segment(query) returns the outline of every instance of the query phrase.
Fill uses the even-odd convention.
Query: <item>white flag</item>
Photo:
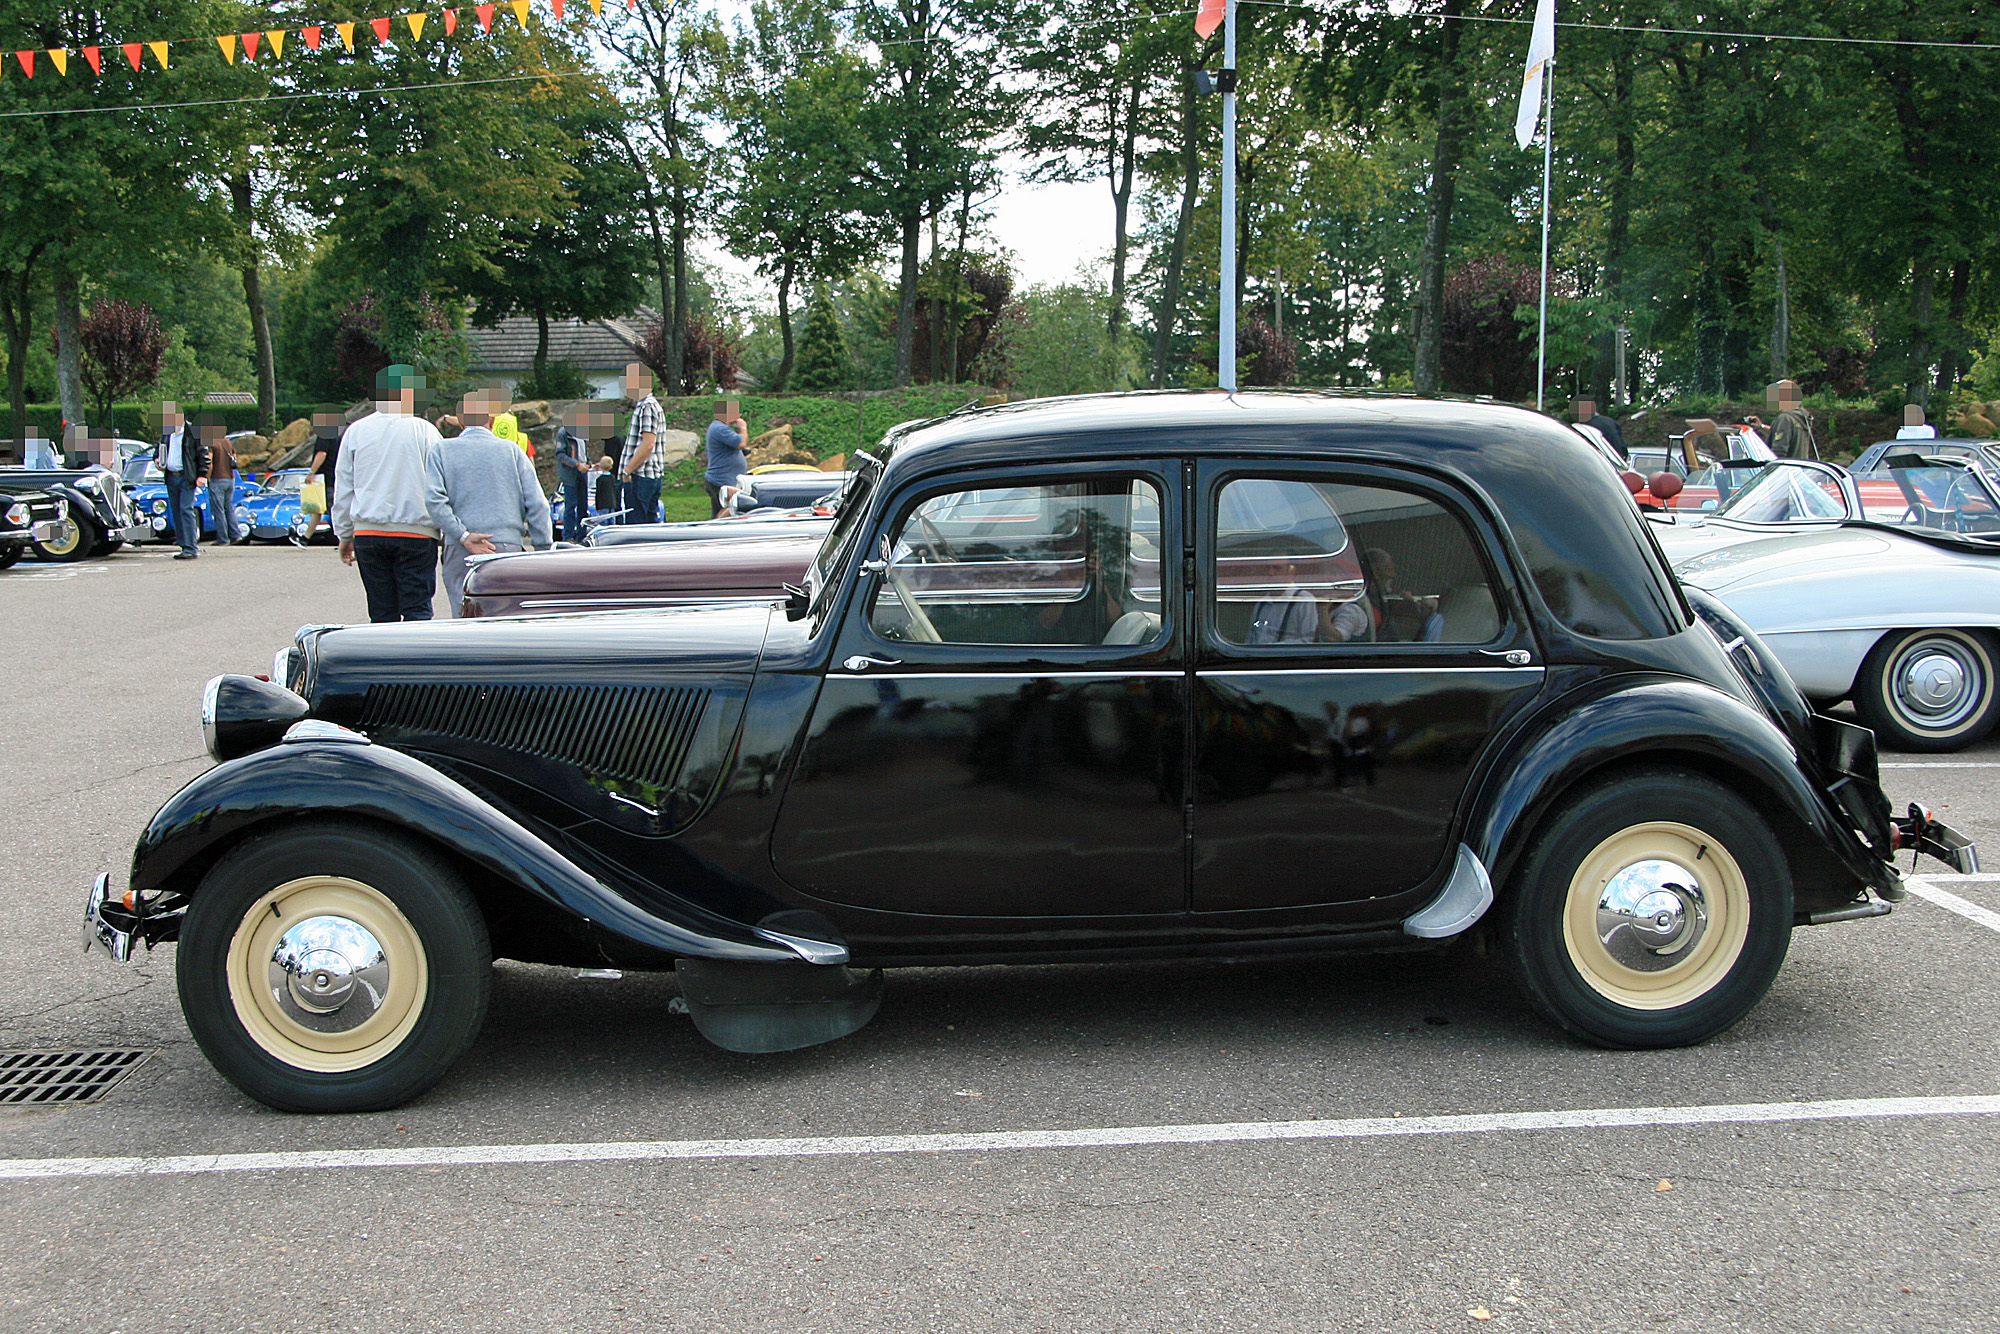
[[[1518,147],[1526,149],[1533,139],[1540,112],[1546,67],[1555,56],[1555,0],[1537,0],[1520,102],[1517,111],[1515,130]]]

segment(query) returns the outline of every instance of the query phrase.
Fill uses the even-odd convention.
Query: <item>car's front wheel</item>
[[[1740,795],[1703,776],[1681,770],[1649,769],[1620,776],[1577,794],[1542,826],[1521,862],[1501,924],[1506,954],[1523,993],[1555,1023],[1592,1043],[1619,1048],[1660,1048],[1698,1043],[1732,1026],[1756,1005],[1776,977],[1788,950],[1793,913],[1790,871],[1775,836]]]
[[[95,537],[88,524],[74,518],[67,518],[58,522],[54,535],[46,542],[37,540],[31,543],[38,558],[46,562],[67,563],[85,560],[91,555],[95,545]]]
[[[483,1020],[490,988],[490,953],[484,920],[458,874],[434,852],[400,835],[364,826],[320,822],[250,839],[227,855],[205,876],[185,916],[176,974],[183,1012],[196,1041],[219,1071],[246,1094],[279,1110],[318,1113],[378,1110],[399,1105],[432,1087],[471,1044]]]
[[[1857,713],[1885,744],[1904,751],[1941,752],[1960,749],[1990,733],[2000,715],[2000,684],[1996,684],[1996,657],[1992,638],[1986,632],[1949,628],[1902,631],[1885,635],[1866,656],[1852,692]]]

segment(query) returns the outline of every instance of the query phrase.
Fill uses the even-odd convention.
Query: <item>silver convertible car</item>
[[[1708,517],[1652,528],[1683,582],[1718,595],[1766,641],[1803,693],[1822,705],[1848,698],[1887,746],[1914,751],[1954,751],[1984,737],[2000,718],[2000,479],[1983,459],[1902,456],[1880,471],[1852,474],[1826,464],[1771,464]]]

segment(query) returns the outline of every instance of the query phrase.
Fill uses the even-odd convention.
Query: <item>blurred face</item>
[[[652,374],[643,364],[634,363],[627,366],[625,381],[626,394],[629,399],[637,401],[646,397],[652,392]]]
[[[162,424],[163,433],[171,433],[178,430],[183,426],[185,419],[178,409],[177,403],[170,401],[166,401],[161,404]]]

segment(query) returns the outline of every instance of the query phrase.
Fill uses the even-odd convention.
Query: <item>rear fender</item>
[[[141,894],[162,890],[193,893],[201,874],[230,846],[261,826],[308,815],[356,817],[399,827],[592,928],[664,956],[745,962],[846,963],[845,946],[814,940],[793,941],[798,931],[763,932],[636,880],[614,886],[580,868],[527,826],[420,760],[357,737],[351,742],[286,742],[215,767],[175,794],[153,817],[135,850],[130,885]]]

